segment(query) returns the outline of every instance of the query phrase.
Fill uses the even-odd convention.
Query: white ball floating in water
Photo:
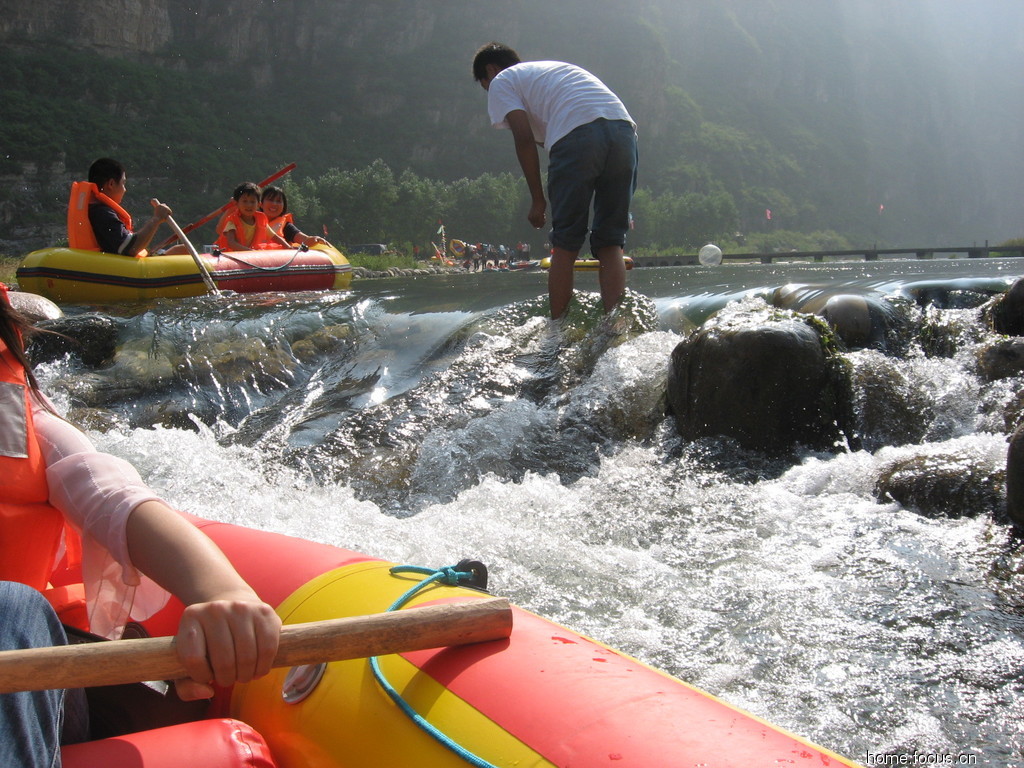
[[[722,251],[718,246],[709,243],[702,247],[698,253],[699,263],[706,266],[715,266],[720,264],[722,260]]]

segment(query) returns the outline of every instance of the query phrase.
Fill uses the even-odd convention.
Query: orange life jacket
[[[80,536],[66,522],[61,512],[50,504],[45,464],[35,430],[31,402],[32,394],[23,368],[6,345],[0,340],[0,579],[24,583],[44,593],[64,623],[89,629],[84,589],[80,581],[82,548]],[[57,587],[50,586],[63,535],[64,550],[59,567],[64,581]],[[7,302],[6,290],[0,283],[0,302]]]
[[[90,203],[96,201],[108,206],[114,211],[128,230],[133,231],[132,217],[117,203],[100,191],[96,184],[88,181],[72,182],[67,218],[69,248],[96,251],[101,251],[88,215]],[[143,249],[135,256],[142,257],[147,254]]]
[[[223,250],[231,250],[225,231],[228,224],[233,222],[237,240],[241,241],[240,237],[243,233],[244,224],[241,219],[241,214],[236,206],[227,212],[219,224],[217,229],[219,236],[216,245]],[[255,228],[252,242],[246,245],[253,250],[263,247],[266,243],[271,242],[268,233],[269,222],[267,217],[262,211],[254,211]]]
[[[279,216],[274,219],[269,221],[269,225],[274,232],[279,236],[283,238],[285,225],[288,223],[294,224],[294,219],[292,213],[286,213],[280,216]]]
[[[50,504],[45,467],[35,430],[30,400],[31,394],[23,369],[8,348],[0,341],[0,392],[3,403],[0,413],[0,579],[21,582],[42,591],[46,589],[60,544],[64,523],[63,514]]]

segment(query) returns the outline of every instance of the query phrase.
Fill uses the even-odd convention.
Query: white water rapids
[[[146,342],[155,361],[165,342],[194,360],[207,335],[294,340],[302,328],[347,325],[352,335],[332,355],[268,380],[214,378],[219,417],[188,429],[132,426],[132,416],[146,398],[203,401],[204,376],[107,406],[121,419],[113,430],[90,433],[100,448],[129,459],[170,502],[200,516],[311,538],[398,562],[441,567],[471,556],[488,564],[492,592],[622,650],[821,745],[868,765],[880,754],[975,756],[977,765],[1019,766],[1024,744],[1024,557],[1008,526],[986,511],[956,519],[929,519],[873,495],[880,471],[898,457],[959,453],[995,469],[1004,466],[1007,445],[999,410],[1023,387],[1019,379],[982,382],[975,373],[970,342],[949,358],[930,358],[913,350],[896,362],[903,381],[928,405],[930,421],[922,443],[800,456],[785,467],[708,443],[685,444],[658,406],[670,353],[685,333],[723,302],[789,283],[886,295],[920,282],[950,285],[973,280],[1004,287],[1017,262],[985,262],[648,269],[631,272],[630,288],[654,299],[659,326],[587,357],[579,352],[561,390],[529,389],[530,355],[543,343],[543,276],[513,274],[359,282],[351,293],[213,311],[211,300],[197,300],[183,310],[170,301],[126,320],[121,338]],[[73,404],[67,383],[81,373],[72,362],[44,366],[43,379],[63,408]],[[976,324],[973,310],[945,310],[952,324]],[[854,352],[853,366],[870,366],[877,352]]]

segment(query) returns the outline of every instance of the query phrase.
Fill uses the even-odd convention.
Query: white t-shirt
[[[635,127],[635,123],[619,98],[597,78],[582,68],[567,63],[551,61],[520,62],[499,72],[490,83],[488,91],[488,110],[492,125],[497,128],[507,128],[506,115],[515,110],[523,110],[527,113],[535,139],[540,144],[549,147],[574,129],[600,118],[629,121]]]

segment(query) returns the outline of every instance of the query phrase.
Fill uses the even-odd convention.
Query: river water
[[[1024,262],[994,259],[634,269],[623,324],[610,328],[599,321],[594,274],[577,275],[582,304],[561,329],[546,320],[545,274],[521,272],[356,281],[351,291],[325,294],[234,296],[97,308],[120,325],[120,347],[113,365],[88,371],[72,359],[42,366],[42,379],[61,407],[73,409],[101,448],[129,459],[169,501],[197,515],[306,537],[400,562],[441,567],[471,556],[489,565],[492,591],[615,647],[856,761],[871,764],[881,753],[937,760],[962,755],[979,765],[1020,766],[1024,743],[1024,558],[1007,525],[982,508],[957,519],[930,519],[873,496],[882,467],[904,456],[958,452],[998,471],[1007,454],[1003,410],[1024,386],[1020,378],[986,382],[976,375],[974,349],[986,336],[974,308],[909,308],[958,339],[951,357],[929,357],[911,339],[893,364],[927,417],[915,446],[865,440],[862,450],[800,454],[786,463],[745,453],[719,441],[682,442],[663,402],[669,355],[681,338],[727,302],[766,296],[783,285],[803,299],[834,292],[911,298],[938,287],[990,293],[1005,290]],[[851,352],[854,367],[877,364],[879,351]]]

